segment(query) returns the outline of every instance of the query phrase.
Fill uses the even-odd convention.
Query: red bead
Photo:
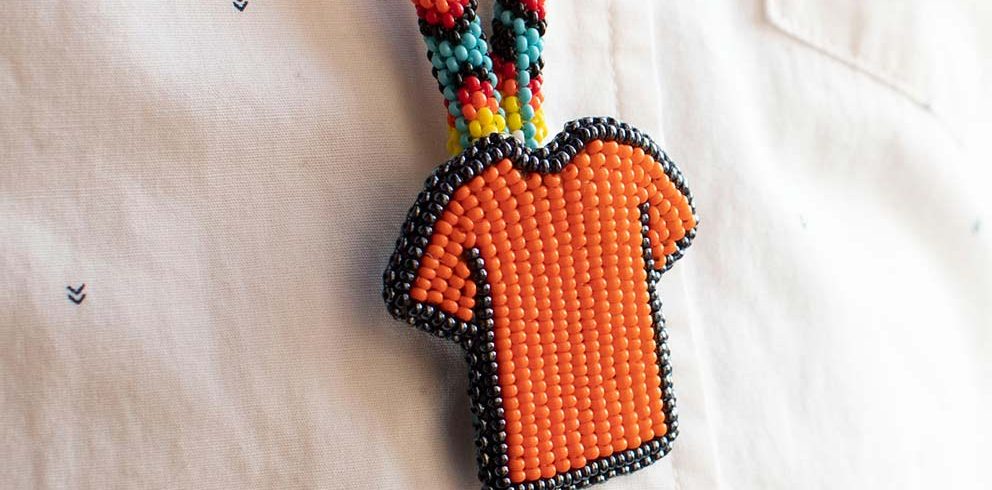
[[[481,86],[480,80],[474,75],[469,76],[464,78],[463,86],[470,92],[475,92],[480,90]]]

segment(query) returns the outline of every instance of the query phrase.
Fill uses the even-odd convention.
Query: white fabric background
[[[250,2],[242,13],[225,0],[156,2],[3,0],[0,14],[0,488],[259,488],[424,489],[477,488],[464,363],[456,348],[389,319],[380,299],[380,275],[404,215],[430,168],[444,160],[444,119],[408,1]],[[976,2],[815,0],[664,2],[578,0],[551,3],[547,47],[547,111],[554,132],[566,120],[589,115],[617,115],[655,136],[686,173],[703,221],[695,244],[662,283],[672,340],[682,433],[673,454],[648,469],[600,486],[606,489],[988,489],[992,406],[992,137],[992,11]],[[78,307],[67,300],[65,286],[86,283],[87,300]]]

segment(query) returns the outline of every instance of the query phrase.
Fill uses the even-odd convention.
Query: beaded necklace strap
[[[494,132],[503,132],[505,128],[505,115],[499,106],[500,96],[496,89],[497,81],[484,32],[476,12],[477,0],[412,0],[416,6],[420,28],[428,49],[427,55],[433,66],[432,72],[445,99],[444,103],[449,115],[448,119],[449,133],[447,147],[450,153],[457,154],[473,140]]]
[[[541,71],[543,67],[543,38],[546,28],[544,0],[497,0],[494,11],[492,46],[494,65],[499,83],[497,89],[503,97],[501,105],[506,114],[508,129],[514,136],[531,148],[536,148],[547,135],[542,106],[543,100],[542,86],[543,78]]]
[[[448,114],[449,131],[447,148],[451,154],[458,154],[472,142],[493,133],[510,133],[534,149],[547,133],[542,110],[541,75],[543,42],[541,38],[546,28],[544,17],[544,0],[497,0],[493,25],[496,40],[493,48],[496,58],[494,63],[477,11],[478,0],[412,0],[417,10],[420,29],[428,49],[427,55],[433,66],[432,73],[438,82]]]

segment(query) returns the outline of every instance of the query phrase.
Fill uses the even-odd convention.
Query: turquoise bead
[[[484,60],[483,54],[477,50],[473,50],[469,52],[469,63],[474,67],[478,66],[482,64]]]
[[[438,82],[443,85],[449,85],[451,81],[449,76],[449,72],[443,69],[439,69],[437,76]]]
[[[527,69],[530,64],[530,59],[528,55],[524,53],[520,53],[517,57],[517,69],[522,71]]]
[[[517,78],[518,85],[524,86],[525,85],[529,85],[531,80],[529,71],[525,70],[519,70]]]
[[[447,85],[444,89],[443,94],[446,100],[453,101],[457,99],[457,97],[456,93],[452,87]]]
[[[468,50],[464,46],[458,45],[460,46],[455,47],[453,51],[455,59],[460,62],[463,62],[467,60],[469,55]]]
[[[462,148],[465,148],[469,147],[471,142],[468,134],[462,134],[460,137],[460,143]]]
[[[470,33],[463,34],[461,39],[461,43],[464,47],[468,49],[472,49],[476,47],[478,39],[474,34]]]
[[[531,44],[537,44],[541,40],[539,32],[534,28],[528,28],[525,34],[527,41]]]
[[[439,53],[435,53],[432,58],[431,62],[434,68],[439,69],[439,70],[445,67],[444,63],[444,59]]]
[[[531,60],[536,60],[540,58],[541,56],[541,51],[535,46],[531,46],[528,51],[528,55]]]
[[[522,129],[525,137],[529,140],[535,137],[536,131],[536,126],[532,123],[528,121],[523,124]]]
[[[477,37],[481,37],[482,31],[481,25],[480,25],[478,16],[476,16],[476,20],[470,23],[469,28],[470,33]]]
[[[526,31],[526,25],[523,19],[519,18],[513,19],[513,27],[514,33],[518,34],[524,34]]]
[[[448,107],[448,111],[451,115],[456,117],[461,115],[461,110],[462,108],[460,102],[456,101],[450,102]]]
[[[449,41],[442,41],[438,47],[438,51],[443,57],[447,58],[452,55],[452,50]]]
[[[518,88],[518,93],[517,95],[520,101],[525,104],[529,103],[532,97],[532,91],[528,87]]]
[[[534,115],[534,111],[533,107],[529,104],[525,104],[521,106],[520,111],[521,117],[525,120],[529,120],[533,119]]]
[[[464,117],[463,116],[459,116],[455,118],[455,129],[461,133],[464,133],[468,131],[468,127]]]
[[[524,36],[517,36],[516,39],[516,48],[518,52],[527,52],[529,45],[528,39]]]
[[[446,66],[449,71],[454,72],[459,72],[459,65],[458,60],[453,57],[449,57],[446,61]]]

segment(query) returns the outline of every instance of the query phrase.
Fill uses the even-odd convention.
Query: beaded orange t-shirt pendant
[[[393,317],[461,345],[467,355],[480,477],[484,488],[521,490],[578,488],[639,469],[667,454],[678,432],[669,351],[657,283],[693,240],[697,222],[691,196],[681,172],[650,138],[624,123],[608,118],[586,118],[571,122],[544,147],[537,146],[546,133],[541,105],[542,37],[546,27],[543,0],[496,0],[491,45],[475,12],[476,0],[414,0],[430,58],[449,113],[449,150],[457,155],[433,171],[410,211],[384,277],[384,298]]]

